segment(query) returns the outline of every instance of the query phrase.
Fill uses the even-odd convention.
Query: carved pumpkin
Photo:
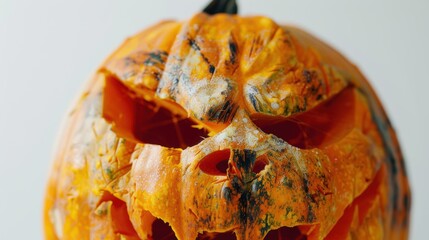
[[[237,8],[234,1],[212,1],[203,12],[184,22],[164,21],[130,38],[105,61],[89,83],[68,117],[47,187],[44,221],[46,239],[343,239],[407,239],[410,193],[402,158],[395,134],[374,92],[359,71],[339,53],[304,31],[290,26],[280,26],[267,17],[244,17],[236,15]]]

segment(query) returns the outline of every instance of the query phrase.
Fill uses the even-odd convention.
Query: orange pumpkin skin
[[[394,132],[374,92],[360,72],[342,56],[330,47],[300,29],[278,25],[266,17],[246,17],[224,14],[209,15],[202,13],[185,22],[166,21],[158,24],[130,38],[102,64],[69,114],[54,162],[47,188],[44,216],[46,239],[209,239],[214,236],[220,239],[280,239],[280,235],[286,239],[325,239],[407,239],[410,199],[410,192],[399,146]],[[170,233],[170,238],[161,238]]]

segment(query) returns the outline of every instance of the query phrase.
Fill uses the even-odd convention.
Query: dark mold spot
[[[210,69],[208,69],[211,74],[213,74],[215,70],[215,66],[211,64],[208,58],[201,52],[201,48],[200,47],[196,42],[194,39],[188,39],[189,44],[191,47],[193,49],[198,52],[206,63],[208,64],[209,68]]]
[[[236,43],[235,43],[233,39],[230,39],[229,43],[230,53],[231,54],[230,57],[230,62],[233,64],[235,64],[237,55],[238,48]]]
[[[211,63],[209,66],[209,72],[212,74],[214,74],[215,70],[215,65],[214,67]]]
[[[232,192],[231,188],[227,187],[223,187],[222,192],[223,196],[226,200],[230,202],[232,198]]]
[[[179,78],[175,77],[172,81],[172,84],[169,90],[170,95],[174,98],[175,98],[175,96],[178,92],[178,90]]]
[[[259,202],[261,202],[265,200],[269,200],[269,196],[264,185],[262,181],[255,180],[252,185],[252,189],[251,187],[252,192],[252,196],[255,196],[256,200],[257,198]]]
[[[259,219],[259,222],[263,223],[262,226],[261,230],[260,228],[261,235],[265,235],[267,233],[271,230],[271,228],[273,221],[274,217],[273,215],[268,213],[269,214],[265,214],[265,217],[263,219]]]
[[[188,39],[189,44],[193,50],[194,49],[196,51],[200,51],[200,47],[199,47],[194,39]]]
[[[252,173],[253,166],[255,162],[256,158],[256,152],[252,150],[246,149],[242,150],[234,149],[233,152],[233,160],[236,164],[238,168],[243,174],[245,179],[243,179],[245,183],[246,182]]]
[[[167,52],[163,51],[155,51],[149,53],[147,58],[144,62],[145,65],[150,66],[156,65],[159,64],[164,64],[167,58],[168,54]]]
[[[135,65],[138,64],[138,63],[134,57],[130,56],[126,57],[123,60],[124,65],[128,67],[129,66]]]
[[[238,196],[238,218],[242,227],[245,228],[257,221],[262,222],[264,221],[260,219],[261,210],[260,206],[265,203],[269,204],[270,200],[269,195],[265,188],[264,183],[266,183],[270,180],[263,177],[264,181],[258,178],[254,179],[256,174],[253,171],[256,160],[257,162],[256,152],[249,149],[232,149],[232,160],[230,160],[230,164],[235,164],[236,170],[229,175],[234,193]],[[230,196],[232,191],[227,190],[225,186],[222,191],[223,196],[228,199],[226,196]],[[271,225],[269,224],[266,231],[268,231]],[[259,157],[257,161],[260,161]]]
[[[287,187],[291,189],[293,186],[293,181],[289,179],[286,177],[284,177],[282,181],[282,184]]]
[[[241,188],[242,188],[242,184],[240,180],[237,176],[233,176],[231,182],[231,184],[233,188],[235,191],[236,192],[240,192]]]
[[[168,57],[168,53],[164,51],[161,51],[157,50],[159,51],[148,52],[144,52],[140,51],[133,54],[124,58],[123,62],[126,67],[129,67],[135,65],[139,65],[143,64],[148,66],[159,65],[163,65]]]
[[[245,164],[246,170],[250,170],[250,172],[253,168],[253,164],[255,163],[256,157],[256,152],[252,150],[246,149],[244,151],[245,160]]]
[[[248,205],[251,195],[249,191],[243,191],[239,199],[238,207],[239,211],[239,219],[241,223],[245,226],[247,225],[247,221],[250,216],[249,217],[248,210]],[[251,206],[254,207],[256,206]]]
[[[226,100],[224,104],[221,107],[217,106],[210,108],[207,113],[209,121],[225,122],[229,121],[235,114],[237,110],[237,108],[235,104],[230,100]]]
[[[162,74],[161,76],[161,73],[157,72],[154,72],[153,75],[155,79],[159,82],[161,78]]]
[[[307,221],[312,222],[315,218],[315,214],[314,216],[312,204],[315,202],[312,194],[310,193],[309,188],[309,184],[308,177],[304,173],[302,177],[303,184],[303,188],[307,201],[307,208],[308,212],[307,217]]]
[[[257,100],[254,94],[253,93],[249,93],[249,95],[248,95],[252,105],[256,111],[260,111],[259,105]]]
[[[312,79],[312,75],[310,71],[306,69],[302,71],[304,72],[302,73],[305,81],[307,82],[305,83],[310,83]]]

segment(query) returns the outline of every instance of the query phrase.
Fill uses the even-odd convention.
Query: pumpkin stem
[[[235,14],[239,13],[238,12],[238,8],[236,2],[236,0],[212,0],[212,2],[202,11],[205,13],[212,15],[220,13]]]

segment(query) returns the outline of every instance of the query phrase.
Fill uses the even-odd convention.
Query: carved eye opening
[[[207,129],[195,127],[199,124],[188,116],[185,110],[176,103],[165,100],[158,99],[152,95],[149,99],[137,98],[134,93],[125,86],[121,81],[111,74],[107,74],[105,84],[103,98],[103,117],[112,124],[112,130],[119,136],[137,142],[160,145],[165,147],[176,148],[184,148],[195,145],[208,136]]]
[[[355,127],[355,108],[356,100],[355,91],[352,87],[348,87],[330,99],[311,109],[305,112],[286,117],[280,116],[272,116],[258,113],[251,116],[252,121],[263,131],[266,133],[272,134],[284,140],[294,146],[303,149],[319,148],[335,142],[341,139]]]

